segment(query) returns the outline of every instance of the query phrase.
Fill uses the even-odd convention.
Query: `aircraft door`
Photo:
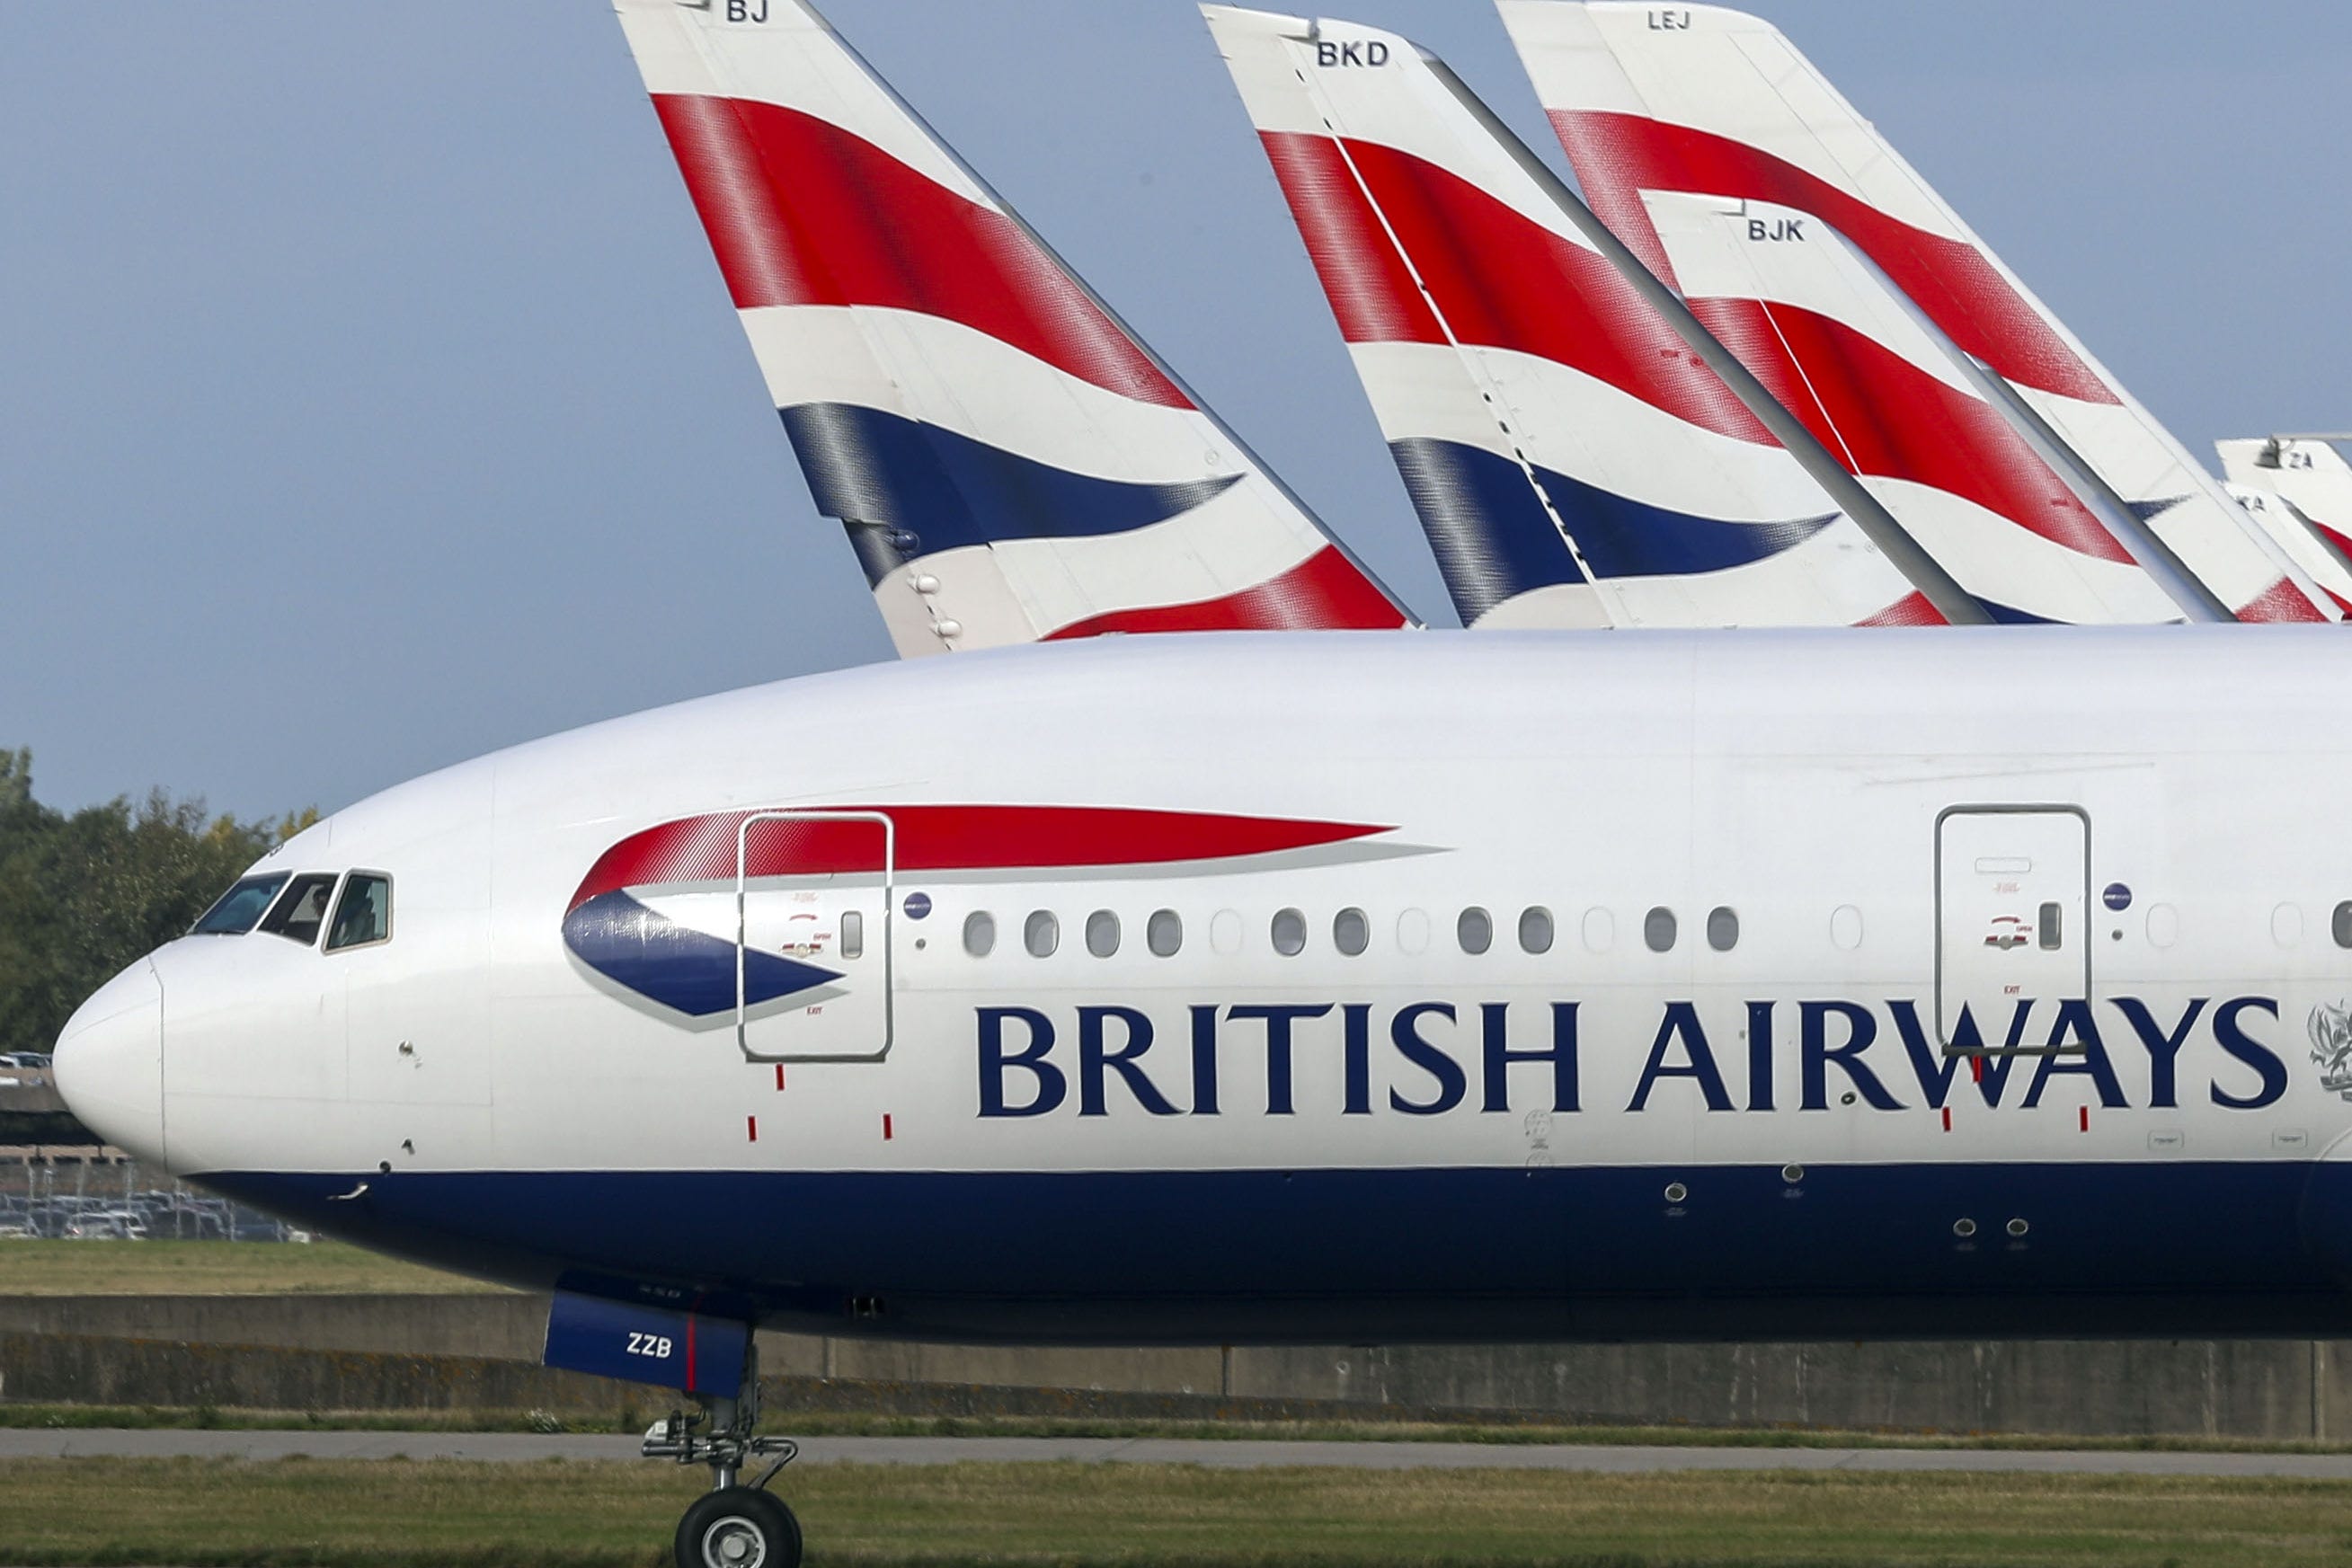
[[[880,812],[781,810],[751,813],[738,826],[736,852],[736,1035],[744,1055],[758,1061],[878,1061],[887,1054],[894,1030],[890,927],[896,834],[891,818]]]
[[[2018,1000],[2058,1001],[2088,998],[2090,992],[2088,818],[2074,807],[1972,807],[1948,809],[1937,821],[1937,984],[1939,1025],[1943,1045],[1950,1049],[1965,1006],[1988,1050],[2000,1050]]]

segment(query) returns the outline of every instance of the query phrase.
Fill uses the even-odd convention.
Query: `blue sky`
[[[840,530],[814,513],[611,16],[596,0],[149,4],[0,6],[0,745],[32,745],[41,797],[68,808],[160,783],[246,815],[342,803],[429,768],[570,726],[731,686],[890,656]],[[2352,234],[2341,161],[2352,140],[2352,10],[2313,4],[1921,6],[1790,0],[1764,7],[2127,383],[2202,456],[2214,436],[2352,424]],[[1190,0],[831,0],[834,22],[1381,573],[1433,622],[1448,620],[1437,579],[1267,170]],[[1540,152],[1559,162],[1496,18],[1477,0],[1365,0],[1347,16],[1406,32],[1447,57]]]

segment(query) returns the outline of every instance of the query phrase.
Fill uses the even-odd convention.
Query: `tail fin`
[[[2223,440],[2215,444],[2232,495],[2313,580],[2352,616],[2352,466],[2330,442],[2347,437],[2277,436],[2264,439]]]
[[[1902,575],[1605,258],[1406,39],[1371,28],[1204,5],[1202,9],[1259,133],[1465,625],[1819,625],[1937,618]]]
[[[616,0],[628,41],[819,507],[845,524],[901,655],[1116,632],[1401,626],[1410,618],[1322,527],[808,6],[796,0]]]
[[[1557,0],[1496,0],[1506,24],[1594,208],[1661,277],[1696,294],[1710,280],[1688,278],[1657,220],[1662,206],[1707,200],[1806,218],[1833,230],[1906,296],[1963,351],[1990,367],[2118,495],[2200,581],[2243,620],[2336,619],[2314,584],[2278,554],[2168,432],[2134,400],[1779,32],[1759,19],[1723,8]],[[1774,325],[1748,311],[1759,332]],[[1914,445],[1940,439],[1920,430]]]

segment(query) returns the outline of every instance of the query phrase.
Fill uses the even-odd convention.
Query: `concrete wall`
[[[543,1346],[548,1301],[542,1296],[474,1294],[444,1296],[308,1294],[283,1296],[118,1296],[0,1298],[0,1333],[71,1335],[416,1355],[460,1355],[536,1363]]]
[[[2352,1345],[2296,1341],[2057,1342],[1715,1345],[1132,1349],[1019,1349],[871,1342],[762,1333],[761,1368],[799,1406],[962,1413],[1323,1413],[1709,1425],[2352,1439]],[[63,1371],[39,1367],[41,1343],[121,1341],[186,1346],[263,1346],[369,1360],[346,1388],[305,1363],[279,1378],[272,1407],[444,1407],[435,1377],[501,1406],[614,1406],[614,1385],[583,1378],[596,1396],[508,1377],[568,1378],[525,1364],[502,1372],[382,1371],[375,1361],[476,1359],[488,1365],[536,1363],[543,1336],[543,1297],[476,1295],[0,1299],[0,1335],[13,1335],[18,1375],[0,1397],[171,1404],[165,1394],[135,1391],[136,1367],[160,1373],[165,1363],[77,1349]],[[170,1387],[223,1386],[193,1403],[255,1403],[226,1351],[164,1377]],[[630,1395],[638,1408],[667,1407],[666,1394]],[[28,1395],[28,1375],[43,1388],[81,1391]]]

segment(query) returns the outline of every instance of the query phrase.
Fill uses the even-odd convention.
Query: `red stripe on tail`
[[[803,112],[754,100],[663,94],[653,100],[738,308],[792,305],[878,306],[939,316],[988,334],[1083,380],[1138,401],[1182,409],[1193,406],[1128,335],[1010,218],[952,192],[864,140]]]
[[[1692,300],[1694,313],[1838,459],[1858,475],[1910,481],[1966,498],[2061,546],[2096,559],[2129,564],[2134,558],[1998,412],[1983,400],[1953,387],[1844,323],[1791,305],[1741,299]]]
[[[1044,640],[1068,640],[1115,632],[1128,633],[1246,630],[1397,629],[1405,623],[1392,602],[1337,548],[1326,546],[1297,567],[1253,587],[1230,595],[1186,603],[1109,612],[1054,630]]]
[[[1976,246],[1922,230],[1890,216],[1831,183],[1758,148],[1692,128],[1614,111],[1553,110],[1549,118],[1594,211],[1662,278],[1672,284],[1675,277],[1641,198],[1644,189],[1769,202],[1815,214],[1856,245],[1958,345],[2011,381],[2079,401],[2115,405],[2120,399]]]
[[[1520,351],[1567,365],[1687,422],[1739,440],[1771,445],[1771,437],[1724,384],[1599,253],[1552,232],[1456,175],[1413,155],[1370,141],[1335,140],[1298,133],[1264,132],[1262,137],[1347,341],[1447,341],[1431,301],[1461,343]],[[1387,236],[1392,229],[1428,292],[1425,301]]]

